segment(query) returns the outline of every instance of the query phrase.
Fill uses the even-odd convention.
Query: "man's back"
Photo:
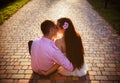
[[[60,49],[56,47],[53,41],[45,37],[44,37],[34,40],[31,48],[31,63],[33,71],[37,73],[39,70],[47,71],[48,70],[55,64],[53,63],[56,63],[62,66],[69,71],[72,71],[73,69],[72,63],[70,63],[70,62],[60,50]]]
[[[31,52],[31,57],[32,69],[37,72],[38,70],[38,69],[46,71],[53,66],[54,62],[55,61],[51,60],[51,53],[52,49],[50,49],[52,45],[53,42],[50,40],[46,38],[43,37],[35,40],[34,40],[32,45]]]

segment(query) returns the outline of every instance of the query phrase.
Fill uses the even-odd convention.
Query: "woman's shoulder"
[[[59,38],[61,39],[57,39],[55,42],[56,46],[60,48],[62,51],[62,49],[64,46],[63,38]]]
[[[60,38],[56,40],[55,43],[60,43],[58,44],[62,43],[62,40],[64,39]]]

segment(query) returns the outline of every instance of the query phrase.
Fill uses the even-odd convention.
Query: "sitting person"
[[[43,36],[40,38],[34,40],[31,47],[31,66],[33,71],[40,74],[42,73],[39,71],[46,71],[50,70],[49,72],[44,75],[47,75],[55,71],[59,66],[60,65],[66,69],[66,70],[71,71],[73,70],[73,66],[63,53],[61,52],[59,48],[57,48],[53,40],[53,39],[56,35],[58,29],[57,28],[55,24],[50,20],[45,20],[41,25],[41,29],[43,33]]]
[[[87,67],[85,62],[84,59],[84,49],[82,43],[81,37],[80,36],[75,30],[74,26],[72,22],[69,18],[60,18],[59,20],[58,18],[57,24],[58,30],[59,28],[58,32],[64,35],[63,36],[63,37],[57,40],[56,39],[56,43],[55,41],[56,45],[65,55],[73,65],[74,69],[73,71],[69,71],[65,69],[65,68],[61,66],[62,67],[58,68],[58,73],[59,73],[66,76],[78,76],[80,77],[86,75],[87,71]],[[49,72],[50,72],[52,68],[46,72],[41,71],[43,75],[44,73],[44,75]]]

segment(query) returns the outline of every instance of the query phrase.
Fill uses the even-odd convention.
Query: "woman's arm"
[[[62,51],[61,46],[61,41],[62,40],[58,39],[55,41],[55,45]]]
[[[50,74],[56,70],[57,70],[60,65],[56,63],[47,71],[39,71],[41,70],[37,71],[40,73],[38,74],[42,74],[46,76]]]

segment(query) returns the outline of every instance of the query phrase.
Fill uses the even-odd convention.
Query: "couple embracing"
[[[34,40],[31,49],[31,62],[32,70],[37,73],[39,74],[48,75],[57,70],[58,70],[58,74],[59,73],[66,76],[78,76],[80,77],[86,75],[87,71],[87,67],[85,62],[84,59],[84,50],[82,42],[80,35],[76,32],[73,24],[71,20],[70,19],[65,17],[66,18],[61,18],[57,20],[57,24],[50,20],[45,20],[45,21],[41,23],[41,30],[43,34],[44,35],[40,38]],[[57,34],[58,33],[62,34],[62,37],[56,40]]]

